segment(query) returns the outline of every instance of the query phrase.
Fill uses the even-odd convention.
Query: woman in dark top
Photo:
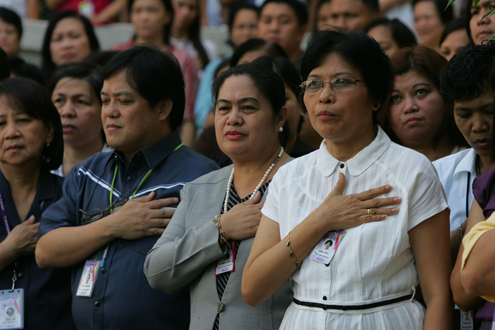
[[[7,316],[0,319],[0,326],[20,328],[23,322],[25,329],[68,330],[75,329],[70,312],[70,271],[66,269],[55,270],[49,269],[41,270],[35,262],[34,253],[37,241],[38,223],[41,213],[61,196],[62,179],[48,172],[61,164],[63,153],[63,143],[61,122],[57,111],[43,87],[34,81],[22,78],[11,78],[0,83],[0,210],[2,218],[0,228],[0,291],[0,313],[5,311]],[[10,307],[15,311],[11,316],[7,311]],[[12,296],[7,296],[13,288]]]

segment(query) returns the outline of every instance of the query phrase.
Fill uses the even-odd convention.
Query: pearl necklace
[[[285,148],[281,147],[281,149],[277,157],[267,170],[259,183],[256,187],[253,192],[249,197],[249,199],[252,199],[261,187],[283,154]],[[226,213],[228,208],[228,203],[230,195],[230,192],[234,174],[234,168],[233,168],[229,177],[227,186],[226,191],[226,196],[224,202],[223,209],[223,213]]]

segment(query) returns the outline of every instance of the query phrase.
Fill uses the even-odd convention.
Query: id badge
[[[310,256],[310,259],[324,264],[329,265],[342,240],[345,235],[346,231],[331,231],[324,235],[322,239],[318,243],[313,250]]]
[[[474,324],[472,311],[462,311],[461,309],[460,314],[460,329],[463,330],[473,330],[474,328]]]
[[[11,290],[0,290],[0,329],[24,329],[24,290],[21,288],[17,289]]]
[[[94,4],[90,2],[82,1],[83,2],[79,2],[78,6],[79,12],[81,15],[88,16],[93,16],[95,12],[94,5]]]
[[[91,297],[93,292],[97,276],[101,261],[86,261],[82,274],[77,291],[76,296],[85,297]]]
[[[223,273],[229,272],[233,272],[235,269],[235,251],[232,247],[232,249],[227,249],[227,250],[226,254],[219,259],[218,258],[215,270],[215,275],[217,276]]]

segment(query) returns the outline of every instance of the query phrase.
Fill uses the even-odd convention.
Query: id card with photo
[[[235,269],[235,251],[232,247],[232,249],[227,249],[227,250],[226,254],[219,259],[218,258],[215,270],[215,275],[217,276],[223,273],[229,272],[233,272]]]
[[[0,290],[0,329],[23,329],[24,325],[24,290],[21,288],[17,289],[11,290]]]
[[[310,256],[310,259],[324,264],[329,265],[342,240],[345,235],[346,231],[331,231],[324,235],[322,239],[317,243]]]
[[[101,261],[86,261],[82,274],[77,291],[76,296],[85,297],[91,297],[93,292],[97,276]]]
[[[463,330],[473,330],[474,328],[474,321],[472,311],[462,311],[461,309],[460,316],[460,329]]]

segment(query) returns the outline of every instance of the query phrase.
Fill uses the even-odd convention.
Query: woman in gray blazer
[[[261,216],[260,211],[271,179],[280,166],[289,160],[278,137],[287,132],[286,118],[287,114],[284,83],[277,74],[254,64],[249,64],[236,67],[222,74],[214,83],[216,135],[220,149],[233,160],[233,165],[206,175],[186,185],[181,193],[181,202],[167,228],[148,255],[145,263],[144,270],[151,287],[171,293],[189,285],[191,293],[191,329],[247,329],[277,329],[292,298],[292,294],[287,283],[265,302],[257,307],[250,307],[241,297],[241,277]]]

